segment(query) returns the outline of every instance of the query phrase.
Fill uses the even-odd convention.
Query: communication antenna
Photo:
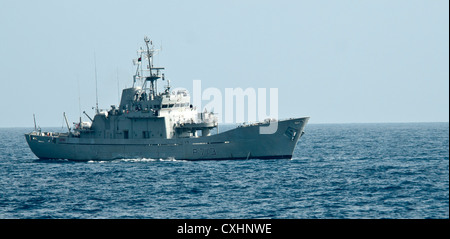
[[[80,124],[81,122],[81,103],[80,88],[80,83],[78,75],[77,76],[77,80],[78,96],[78,104],[79,112]]]
[[[118,102],[119,102],[118,104],[120,105],[120,94],[119,79],[119,75],[118,77],[119,72],[119,68],[117,67],[116,71],[117,85],[117,90]]]
[[[97,72],[96,59],[96,55],[94,50],[94,60],[95,74],[95,78],[96,94],[96,111],[97,115],[99,113],[98,104],[98,93],[97,78]]]
[[[35,115],[33,112],[34,126],[34,130],[37,132],[36,122]]]

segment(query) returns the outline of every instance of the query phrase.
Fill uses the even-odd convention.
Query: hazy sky
[[[92,116],[95,102],[94,51],[97,63],[99,106],[105,108],[118,103],[117,77],[121,88],[131,85],[135,69],[132,62],[138,48],[143,45],[143,36],[149,36],[157,46],[162,45],[164,50],[156,57],[157,65],[166,66],[166,78],[171,80],[172,85],[192,89],[192,80],[202,80],[202,87],[230,88],[241,87],[266,88],[277,87],[279,91],[279,118],[311,116],[311,123],[393,122],[412,122],[449,121],[449,0],[388,0],[270,1],[131,1],[40,1],[0,0],[0,127],[33,126],[33,112],[41,126],[63,126],[62,112],[66,112],[71,123],[79,117],[79,95],[81,104],[81,111],[85,110]]]

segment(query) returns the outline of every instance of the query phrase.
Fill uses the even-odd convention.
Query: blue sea
[[[207,218],[425,218],[449,218],[449,123],[391,123],[387,124],[308,124],[295,150],[292,160],[181,161],[174,159],[130,159],[94,162],[74,162],[63,160],[39,160],[29,149],[23,135],[32,128],[0,128],[0,218]]]

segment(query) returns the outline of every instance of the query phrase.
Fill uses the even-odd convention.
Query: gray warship
[[[236,128],[219,133],[217,116],[211,112],[197,112],[196,108],[191,105],[189,93],[185,90],[171,91],[168,83],[163,92],[157,92],[157,80],[164,80],[163,67],[153,67],[153,57],[156,51],[151,41],[146,37],[145,42],[146,48],[142,48],[138,51],[137,68],[132,87],[123,89],[119,107],[112,105],[109,110],[99,110],[97,102],[95,117],[91,118],[84,112],[91,122],[78,121],[71,129],[64,113],[68,132],[64,133],[56,132],[44,132],[35,126],[34,132],[25,134],[26,141],[34,154],[41,159],[62,159],[84,161],[146,158],[154,159],[199,160],[265,159],[290,159],[308,121],[309,117],[294,118],[283,120],[267,120],[257,123],[240,125]],[[261,127],[269,127],[271,123],[276,125],[276,132],[261,134]],[[146,68],[141,66],[145,59],[148,64]],[[216,127],[217,133],[213,131]]]

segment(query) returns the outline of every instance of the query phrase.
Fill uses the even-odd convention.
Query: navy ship
[[[77,122],[71,130],[65,114],[64,116],[68,130],[66,133],[50,132],[43,132],[35,126],[35,131],[25,134],[26,141],[33,153],[40,159],[63,159],[84,161],[145,158],[158,159],[194,160],[270,159],[290,159],[308,121],[310,117],[293,118],[285,120],[267,120],[257,123],[240,125],[236,128],[224,132],[212,134],[212,130],[218,129],[218,118],[213,112],[197,112],[196,108],[190,103],[190,94],[185,90],[171,91],[169,83],[162,92],[158,92],[157,87],[158,80],[164,80],[163,67],[153,67],[153,60],[156,50],[148,37],[144,39],[146,47],[139,50],[139,58],[135,60],[137,67],[132,87],[123,89],[119,106],[112,105],[109,110],[99,110],[97,102],[95,117],[91,118],[84,112],[91,122]],[[269,133],[263,131],[273,125],[277,126],[274,131]],[[144,60],[148,63],[146,67],[142,67]]]

